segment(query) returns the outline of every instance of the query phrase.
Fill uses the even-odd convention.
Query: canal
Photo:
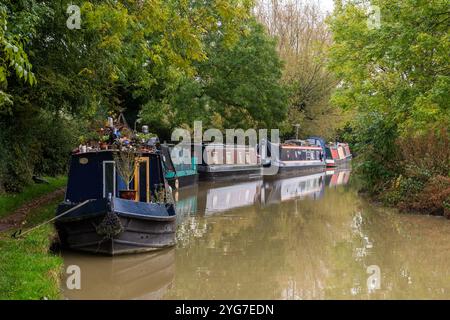
[[[381,299],[450,299],[450,222],[440,217],[409,215],[373,205],[358,195],[349,170],[344,170],[268,181],[258,180],[222,183],[202,183],[198,186],[182,190],[174,194],[178,212],[177,247],[155,253],[108,257],[67,252],[63,253],[66,266],[79,265],[81,272],[81,290],[68,290],[65,277],[62,281],[63,295],[69,299]]]

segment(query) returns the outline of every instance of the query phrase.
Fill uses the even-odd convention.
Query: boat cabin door
[[[145,202],[150,202],[150,183],[149,158],[144,157],[137,158],[135,171],[134,178],[134,186],[137,191],[136,196],[136,201]]]

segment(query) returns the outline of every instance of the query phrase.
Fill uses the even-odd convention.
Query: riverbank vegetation
[[[32,182],[32,175],[53,175],[65,173],[69,152],[86,137],[91,127],[99,127],[107,115],[123,112],[132,127],[137,119],[146,124],[164,140],[170,140],[170,133],[176,127],[192,128],[194,120],[202,120],[204,127],[229,128],[280,128],[283,139],[294,136],[298,124],[300,136],[320,135],[329,140],[340,139],[349,141],[357,155],[357,170],[364,178],[364,189],[387,203],[409,210],[438,214],[449,211],[449,156],[447,150],[449,135],[449,57],[448,7],[445,0],[402,1],[374,0],[369,2],[380,9],[380,25],[368,24],[368,1],[336,1],[335,10],[327,17],[313,2],[252,0],[174,1],[101,0],[79,1],[80,28],[69,28],[73,17],[67,10],[72,1],[4,0],[0,5],[0,180],[0,192],[19,192]]]
[[[335,105],[345,109],[354,110],[356,114],[346,132],[346,139],[351,141],[358,156],[358,171],[364,176],[365,190],[387,203],[409,210],[432,214],[449,214],[450,192],[450,168],[449,135],[450,121],[449,30],[448,23],[450,16],[447,2],[442,0],[426,1],[403,1],[375,0],[370,3],[379,7],[379,25],[368,24],[368,7],[360,4],[337,1],[334,14],[329,19],[334,41],[330,49],[330,67],[341,81],[332,99]]]
[[[60,299],[60,276],[63,266],[63,260],[59,255],[51,252],[50,248],[56,236],[54,228],[50,223],[34,230],[22,238],[17,239],[11,238],[10,232],[0,232],[0,250],[1,254],[0,267],[0,299]],[[28,228],[36,225],[54,216],[56,206],[62,199],[58,198],[33,212],[27,219],[24,228]]]
[[[1,218],[11,213],[23,205],[40,197],[44,195],[52,192],[61,188],[64,188],[67,182],[67,178],[64,176],[57,176],[55,177],[45,177],[43,183],[35,184],[34,183],[25,187],[21,193],[7,193],[0,194],[0,218]]]
[[[0,5],[0,51],[4,54],[0,60],[0,146],[0,187],[6,191],[20,192],[30,182],[32,175],[58,174],[65,171],[68,155],[92,123],[112,113],[124,112],[131,126],[139,116],[163,139],[170,139],[171,130],[178,126],[190,128],[194,119],[203,120],[205,125],[226,128],[273,127],[283,120],[287,105],[286,92],[280,81],[282,64],[275,49],[275,40],[269,36],[251,14],[252,0],[220,0],[203,3],[179,1],[80,1],[81,29],[68,29],[66,9],[73,3],[67,0],[55,2],[26,0],[22,1],[3,1]]]
[[[0,218],[4,217],[18,210],[26,211],[23,215],[24,220],[20,219],[17,225],[11,225],[4,231],[0,233],[0,250],[1,254],[0,265],[0,299],[58,299],[60,295],[60,275],[63,263],[62,258],[50,251],[51,245],[55,241],[56,233],[51,223],[35,229],[23,237],[16,239],[12,238],[11,234],[21,228],[25,231],[37,225],[54,217],[57,204],[63,200],[63,194],[41,201],[49,194],[65,186],[67,178],[62,175],[54,178],[46,177],[47,183],[33,184],[25,187],[22,193],[16,194],[0,194]],[[0,219],[0,230],[3,225]]]

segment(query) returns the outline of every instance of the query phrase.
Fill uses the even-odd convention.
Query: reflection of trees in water
[[[348,206],[352,201],[347,194],[345,199],[340,195],[327,195],[327,201],[304,200],[297,203],[290,201],[264,207],[250,207],[237,209],[226,214],[207,218],[199,218],[198,226],[207,225],[207,232],[200,238],[191,237],[189,245],[177,251],[177,264],[182,267],[178,268],[174,288],[167,297],[226,298],[283,298],[283,291],[295,282],[297,290],[301,290],[300,297],[310,298],[323,296],[323,290],[326,286],[325,280],[330,272],[328,267],[334,265],[333,257],[330,253],[334,250],[333,240],[340,239],[345,243],[348,239],[348,227],[351,222],[352,208]],[[296,205],[299,214],[293,214]],[[351,256],[351,246],[348,250]],[[192,222],[185,222],[188,226]]]
[[[291,200],[264,205],[259,204],[235,209],[208,217],[192,217],[182,222],[177,255],[177,270],[174,288],[168,292],[166,298],[243,298],[256,299],[260,298],[289,299],[344,298],[368,298],[449,297],[449,283],[443,283],[442,279],[449,279],[449,271],[446,264],[449,260],[449,227],[439,222],[434,225],[433,218],[404,216],[379,208],[375,208],[362,199],[350,188],[341,186],[326,189],[323,198],[316,200],[309,198]],[[367,286],[367,268],[371,265],[378,265],[381,269],[381,288],[368,295]]]
[[[177,272],[174,287],[165,298],[180,298],[185,297],[200,298],[258,298],[277,297],[276,293],[280,290],[279,285],[272,275],[284,262],[282,260],[285,255],[281,240],[273,239],[272,235],[277,233],[274,225],[270,223],[271,218],[266,214],[259,214],[254,206],[233,211],[233,216],[224,215],[206,218],[208,225],[208,231],[203,238],[192,238],[189,247],[177,250]]]
[[[288,258],[289,272],[280,277],[287,288],[295,287],[296,293],[290,293],[292,297],[307,299],[328,298],[331,291],[342,291],[338,286],[344,282],[343,288],[352,288],[355,283],[355,270],[362,269],[359,262],[353,259],[352,250],[353,252],[354,239],[350,231],[350,227],[358,198],[354,193],[342,193],[335,190],[325,192],[324,198],[320,201],[301,201],[299,219],[291,219],[287,225],[287,230],[289,239],[290,253]],[[289,204],[280,204],[280,211],[287,212],[289,208],[282,208]]]
[[[80,267],[81,273],[81,290],[68,290],[65,284],[67,280],[68,274],[64,273],[61,285],[64,297],[70,299],[161,299],[167,291],[172,285],[175,273],[175,249],[169,249],[148,253],[135,254],[110,257],[99,255],[92,255],[68,251],[63,254],[66,269],[69,265],[76,265]]]
[[[400,214],[392,210],[372,207],[367,205],[364,209],[365,222],[362,228],[371,240],[373,247],[366,259],[367,265],[378,265],[381,269],[382,280],[381,289],[374,292],[371,296],[380,298],[382,297],[402,299],[407,298],[442,298],[446,299],[450,298],[450,268],[447,267],[450,260],[450,224],[446,223],[439,218],[435,217]]]

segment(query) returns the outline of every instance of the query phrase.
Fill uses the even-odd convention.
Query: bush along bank
[[[388,179],[379,182],[371,190],[372,194],[379,200],[388,205],[395,206],[404,212],[420,213],[425,214],[445,216],[450,219],[450,142],[447,130],[445,128],[435,131],[430,130],[424,134],[409,134],[405,137],[397,140],[396,145],[398,152],[398,159],[390,169],[392,173]]]
[[[46,177],[41,180],[46,181],[38,184],[37,183],[33,183],[27,186],[19,193],[0,193],[0,220],[4,217],[6,217],[24,205],[29,204],[41,198],[45,195],[47,195],[57,190],[65,187],[67,182],[67,176],[58,176],[56,177]]]

